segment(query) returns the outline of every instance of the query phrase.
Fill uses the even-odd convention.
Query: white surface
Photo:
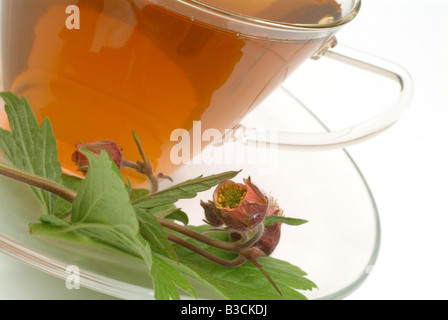
[[[382,244],[379,258],[372,274],[358,291],[351,295],[348,299],[447,299],[448,271],[448,96],[448,21],[446,17],[448,10],[448,2],[444,0],[366,0],[358,18],[338,35],[340,42],[386,57],[406,67],[413,76],[415,84],[415,97],[410,109],[401,121],[385,133],[361,145],[348,149],[364,174],[371,188],[379,208],[382,225]]]
[[[341,43],[383,56],[399,63],[408,69],[414,78],[416,91],[411,108],[402,120],[389,130],[374,139],[348,149],[369,183],[378,206],[382,222],[382,244],[379,259],[370,277],[349,299],[447,299],[448,271],[448,145],[448,108],[448,94],[446,90],[448,83],[448,21],[446,17],[448,6],[447,0],[364,0],[361,12],[357,19],[339,33],[338,38]],[[66,290],[64,281],[53,279],[18,263],[0,254],[0,299],[25,299],[42,298],[59,299],[105,297],[88,291],[74,292]]]

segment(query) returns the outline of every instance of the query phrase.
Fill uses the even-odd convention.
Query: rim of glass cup
[[[194,21],[199,21],[238,35],[284,40],[288,41],[301,40],[309,40],[315,38],[320,38],[333,32],[353,20],[359,12],[361,5],[361,0],[343,1],[344,7],[348,5],[347,12],[343,13],[343,17],[337,20],[319,24],[302,24],[286,23],[259,18],[241,14],[216,7],[198,0],[147,0],[166,9],[177,13]]]

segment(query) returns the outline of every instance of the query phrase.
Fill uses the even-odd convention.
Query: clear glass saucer
[[[244,158],[234,162],[211,163],[209,159],[197,158],[174,174],[172,178],[176,181],[228,170],[243,170],[235,181],[251,176],[253,182],[277,199],[286,216],[309,220],[307,224],[297,227],[283,225],[282,238],[273,256],[297,265],[308,273],[308,278],[317,284],[320,289],[304,293],[309,299],[341,299],[347,296],[363,283],[371,271],[377,257],[380,243],[380,226],[378,213],[373,197],[361,172],[346,150],[306,152],[289,146],[280,146],[276,149],[269,146],[254,145],[238,139],[223,144],[211,146],[207,149],[210,154],[226,154],[232,150],[239,154],[255,150],[257,159]],[[28,234],[28,224],[37,220],[40,215],[39,206],[27,187],[5,178],[0,178],[0,251],[27,265],[58,278],[67,279],[66,266],[77,265],[81,273],[81,286],[120,299],[154,299],[152,283],[143,264],[140,260],[110,251],[86,248],[65,242],[32,237]],[[246,127],[265,127],[271,129],[287,129],[306,131],[326,131],[325,125],[309,111],[307,107],[283,89],[279,89],[241,123]],[[202,224],[203,212],[197,198],[177,203],[190,215],[191,224]],[[202,201],[211,199],[212,191],[199,194]],[[201,298],[215,298],[204,291],[198,291]]]

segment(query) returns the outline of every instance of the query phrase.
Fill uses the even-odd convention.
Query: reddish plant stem
[[[0,163],[0,174],[9,178],[16,180],[52,193],[72,203],[76,197],[77,193],[57,183],[50,180],[39,177],[25,172],[20,170],[15,169]]]
[[[241,243],[237,242],[225,242],[214,239],[206,236],[202,234],[173,222],[172,221],[157,217],[157,220],[162,226],[185,235],[189,237],[214,247],[227,251],[238,253],[242,250],[250,247],[257,242],[263,233],[263,229],[261,226],[251,238],[246,241]]]
[[[133,130],[132,134],[135,142],[139,151],[140,155],[142,158],[142,162],[138,161],[136,166],[137,168],[136,170],[141,173],[147,177],[151,184],[151,193],[156,193],[158,190],[158,184],[157,177],[154,176],[153,168],[144,151],[141,143],[137,135]]]
[[[247,260],[243,255],[239,255],[236,259],[232,260],[226,260],[218,257],[192,244],[187,241],[177,237],[169,233],[167,233],[169,240],[182,246],[214,262],[222,265],[228,267],[235,267],[240,265],[247,261]]]
[[[283,295],[279,288],[278,287],[275,282],[270,275],[257,260],[257,259],[250,255],[245,255],[243,253],[243,256],[245,256],[246,259],[256,266],[259,270],[266,278],[281,296]]]

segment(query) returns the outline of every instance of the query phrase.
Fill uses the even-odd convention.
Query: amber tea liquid
[[[2,0],[3,89],[25,96],[29,101],[40,122],[47,116],[52,123],[60,152],[60,159],[66,169],[76,170],[70,159],[76,143],[108,139],[114,140],[122,147],[126,158],[134,161],[140,158],[132,138],[132,129],[138,134],[147,153],[157,170],[170,174],[174,168],[170,160],[170,136],[173,130],[179,128],[190,130],[194,121],[202,120],[202,129],[215,128],[222,131],[234,127],[242,117],[282,82],[294,68],[319,48],[326,39],[290,42],[239,35],[231,30],[222,30],[182,16],[144,0]],[[207,0],[209,4],[261,18],[292,23],[317,23],[328,14],[338,19],[339,6],[331,0]],[[69,30],[66,26],[66,7],[74,4],[80,8],[80,30]],[[4,118],[1,126],[8,127]]]

